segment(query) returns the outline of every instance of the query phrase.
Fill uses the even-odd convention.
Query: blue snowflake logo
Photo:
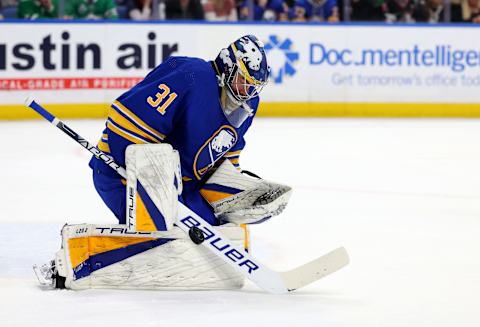
[[[271,76],[275,84],[281,84],[285,76],[293,76],[296,72],[294,64],[299,58],[299,53],[290,49],[293,45],[292,41],[288,38],[282,41],[275,35],[270,35],[268,42],[265,42],[265,50],[268,55],[269,52],[269,60],[271,59]]]

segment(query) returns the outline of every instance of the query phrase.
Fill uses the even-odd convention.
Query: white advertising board
[[[396,26],[284,24],[180,24],[164,23],[97,23],[74,22],[70,23],[0,23],[0,110],[21,104],[26,96],[32,94],[45,104],[108,104],[124,91],[132,86],[170,54],[200,57],[209,60],[214,58],[220,49],[243,34],[254,34],[265,43],[273,77],[262,95],[262,102],[278,104],[370,104],[460,104],[476,106],[480,104],[480,46],[475,42],[480,36],[480,28],[463,26],[422,26],[410,25]]]

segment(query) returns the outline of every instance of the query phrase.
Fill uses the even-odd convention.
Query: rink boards
[[[52,22],[28,23],[12,21],[0,23],[0,119],[32,118],[33,114],[23,109],[22,103],[26,96],[33,95],[59,117],[104,117],[111,101],[138,82],[152,69],[170,55],[191,56],[213,59],[221,48],[241,35],[254,34],[264,41],[273,76],[263,95],[259,116],[407,116],[480,117],[480,48],[472,41],[480,37],[480,29],[472,25],[336,25],[310,24],[246,24],[178,23],[134,23]]]

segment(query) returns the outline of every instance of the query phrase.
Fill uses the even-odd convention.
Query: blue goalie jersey
[[[170,57],[146,76],[144,80],[130,90],[119,97],[111,106],[103,137],[99,145],[100,149],[111,154],[117,163],[125,166],[125,148],[131,144],[156,143],[166,142],[179,152],[184,180],[201,180],[220,158],[225,157],[230,159],[237,168],[239,155],[245,144],[244,135],[252,122],[253,116],[248,118],[240,127],[236,128],[231,125],[225,116],[220,103],[220,93],[214,68],[211,63],[197,58],[179,57]],[[258,106],[258,97],[247,102],[255,113]]]
[[[212,63],[197,58],[179,57],[171,57],[146,76],[144,80],[118,98],[111,106],[103,135],[98,145],[99,149],[111,155],[118,164],[125,166],[125,155],[126,147],[131,144],[160,143],[169,143],[179,152],[184,186],[181,201],[212,224],[218,224],[211,208],[200,194],[201,181],[221,158],[228,158],[237,168],[240,152],[245,145],[244,135],[252,122],[254,115],[247,118],[239,127],[235,127],[229,122],[222,109],[220,101],[220,94],[215,69]],[[118,175],[99,159],[93,157],[90,164],[94,172],[94,182],[96,190],[121,223],[125,223],[125,183]],[[255,114],[260,100],[256,97],[247,102]]]

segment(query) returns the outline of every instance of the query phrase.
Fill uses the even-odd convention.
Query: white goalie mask
[[[270,69],[268,65],[263,43],[254,36],[248,35],[238,39],[227,48],[221,50],[214,62],[220,86],[225,89],[228,100],[223,108],[226,115],[231,124],[240,126],[247,117],[253,115],[253,111],[246,102],[257,97],[268,81]]]

